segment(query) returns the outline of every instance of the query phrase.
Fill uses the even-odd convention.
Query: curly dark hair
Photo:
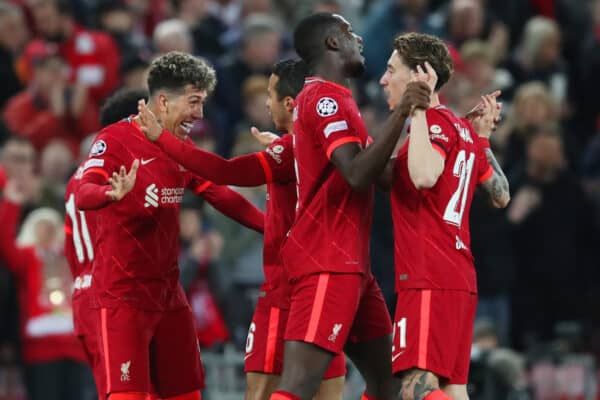
[[[182,92],[184,88],[188,84],[199,90],[205,90],[209,93],[213,91],[216,84],[216,75],[214,70],[207,62],[202,59],[186,53],[180,52],[170,52],[155,59],[150,66],[147,80],[150,96],[154,95],[160,89],[167,90],[173,92]]]
[[[434,36],[414,32],[400,35],[394,40],[393,46],[402,60],[411,70],[416,71],[418,65],[424,66],[426,60],[436,72],[438,79],[435,90],[438,91],[449,79],[453,71],[453,62],[446,44],[440,39]]]

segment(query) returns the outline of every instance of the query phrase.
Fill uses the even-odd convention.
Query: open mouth
[[[185,121],[180,124],[181,129],[188,133],[190,132],[194,124],[194,122]]]

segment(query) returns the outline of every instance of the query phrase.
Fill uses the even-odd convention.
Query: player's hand
[[[423,82],[409,82],[398,107],[396,107],[403,116],[407,117],[412,114],[415,109],[425,110],[429,108],[431,91],[427,83]]]
[[[279,138],[279,136],[271,132],[267,131],[259,131],[256,127],[252,126],[251,128],[251,132],[254,137],[259,143],[265,147],[269,147],[275,140]]]
[[[424,66],[417,65],[416,72],[411,71],[411,77],[410,82],[425,82],[429,87],[432,93],[435,92],[436,87],[438,79],[437,73],[431,66],[428,62],[425,62]]]
[[[144,99],[138,100],[138,114],[140,125],[140,127],[145,135],[149,140],[154,142],[158,140],[163,130],[157,119],[153,113],[149,109]]]
[[[119,172],[114,172],[112,176],[109,180],[110,185],[112,186],[112,190],[106,192],[107,196],[114,201],[119,201],[128,193],[132,190],[135,184],[137,172],[139,165],[139,160],[135,158],[128,173],[123,165],[121,166]]]
[[[485,115],[484,104],[483,102],[479,102],[478,104],[465,115],[465,119],[466,119],[473,125],[477,124],[477,119],[482,117]],[[492,130],[495,131],[498,125],[501,120],[501,115],[503,103],[499,102],[496,102],[496,115],[494,119],[494,125]],[[487,96],[491,97],[496,100],[501,94],[501,90],[497,90],[487,95]]]
[[[491,134],[497,127],[497,123],[500,119],[500,114],[502,107],[502,103],[497,102],[498,91],[491,94],[482,96],[482,102],[475,107],[479,110],[469,112],[468,115],[471,114],[471,118],[469,120],[475,130],[480,137],[489,138]]]

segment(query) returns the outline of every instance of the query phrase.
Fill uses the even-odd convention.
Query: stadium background
[[[476,197],[471,213],[472,245],[478,276],[480,299],[473,346],[470,393],[472,399],[596,399],[600,345],[600,152],[600,0],[6,0],[0,0],[0,149],[1,187],[9,180],[18,180],[27,193],[27,213],[48,206],[64,214],[64,185],[86,152],[99,126],[98,115],[105,98],[121,87],[144,89],[145,70],[155,55],[177,49],[205,57],[217,68],[218,86],[205,109],[205,120],[195,126],[191,136],[198,145],[228,157],[261,149],[248,132],[250,126],[273,130],[265,105],[267,80],[273,62],[292,55],[291,32],[296,21],[309,12],[319,10],[339,12],[348,18],[364,41],[367,72],[352,88],[369,130],[376,131],[388,112],[377,82],[384,70],[396,32],[417,31],[442,36],[450,46],[455,65],[455,74],[443,92],[443,101],[460,115],[467,112],[484,92],[502,89],[503,118],[491,141],[511,184],[512,202],[506,210],[493,210]],[[209,387],[205,395],[211,399],[239,399],[243,390],[242,362],[247,330],[261,279],[262,237],[226,219],[193,197],[185,196],[181,219],[181,255],[182,281],[196,316]],[[19,308],[16,294],[21,283],[0,258],[0,400],[26,399],[19,341]],[[372,266],[391,308],[393,304],[393,241],[388,196],[378,191],[372,242]],[[240,192],[260,208],[264,206],[265,188],[239,188]],[[352,369],[348,378],[347,399],[359,398],[361,382]],[[76,26],[70,37],[68,20]]]

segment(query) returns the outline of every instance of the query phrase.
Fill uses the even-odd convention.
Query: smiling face
[[[395,49],[391,55],[388,61],[386,70],[379,82],[386,96],[387,103],[390,110],[393,110],[395,106],[399,103],[411,78],[411,72],[409,67],[403,63],[401,57]]]
[[[203,89],[198,89],[189,84],[184,87],[183,92],[177,93],[161,92],[158,96],[158,102],[159,118],[163,127],[177,136],[181,138],[186,137],[196,121],[203,118],[203,107],[207,97],[207,91]]]
[[[363,46],[362,37],[354,33],[351,24],[343,17],[339,15],[334,15],[339,21],[339,27],[340,33],[337,37],[338,41],[340,56],[344,64],[344,68],[348,77],[357,77],[361,76],[365,69],[365,59],[362,54]]]

